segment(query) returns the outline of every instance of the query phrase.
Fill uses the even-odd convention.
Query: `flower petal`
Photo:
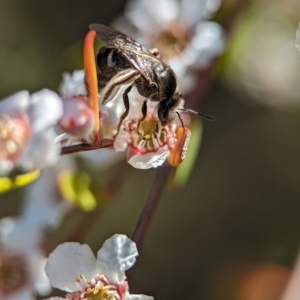
[[[73,97],[68,97],[64,98],[63,102],[64,112],[62,116],[59,121],[59,125],[63,131],[71,135],[78,137],[82,137],[87,136],[93,132],[95,120],[93,111],[91,107],[86,98],[79,96],[75,96]]]
[[[61,84],[60,82],[59,92],[62,97],[71,97],[75,95],[87,95],[87,92],[85,84],[85,74],[84,70],[75,70],[72,74],[68,73],[63,73],[63,78]]]
[[[126,236],[121,234],[115,234],[115,235],[105,241],[105,242],[97,254],[97,264],[101,270],[105,271],[105,276],[110,280],[116,283],[122,283],[125,279],[125,274],[124,272],[134,265],[138,252],[135,243]]]
[[[0,226],[3,240],[2,241],[5,247],[8,249],[21,252],[22,253],[30,255],[34,252],[37,247],[36,246],[40,241],[41,237],[41,233],[40,229],[33,224],[22,219],[17,219],[5,218],[1,219]],[[26,245],[27,246],[19,247],[22,245]]]
[[[185,23],[186,22],[191,26],[195,25],[198,21],[200,21],[204,18],[210,18],[213,13],[220,7],[221,1],[222,0],[181,0],[182,9],[181,16]]]
[[[33,135],[27,146],[24,151],[21,155],[17,163],[19,166],[25,170],[42,169],[49,165],[55,163],[59,157],[60,152],[60,148],[59,144],[55,143],[54,140],[56,135],[50,128],[49,130],[40,132]]]
[[[222,29],[220,25],[214,22],[206,21],[198,24],[196,29],[196,33],[191,42],[182,55],[182,58],[186,60],[186,65],[190,65],[194,68],[203,68],[207,67],[211,60],[223,51],[225,44],[223,33]]]
[[[33,131],[37,132],[42,130],[48,126],[55,125],[60,118],[63,114],[63,106],[61,98],[54,92],[48,89],[43,89],[31,95],[31,104],[28,112],[32,125]]]
[[[11,116],[15,116],[21,113],[25,113],[30,101],[30,97],[29,92],[24,90],[16,93],[4,99],[0,102],[0,113],[1,115],[5,114],[9,114]]]
[[[155,168],[162,165],[166,159],[170,151],[163,148],[161,148],[155,152],[145,153],[146,154],[140,153],[135,153],[132,157],[129,153],[129,156],[128,163],[134,167],[138,169],[144,169]]]
[[[96,276],[97,273],[95,256],[88,245],[83,245],[76,243],[67,242],[59,245],[50,255],[46,264],[45,270],[47,275],[48,276],[53,287],[70,292],[74,292],[80,290],[76,284],[76,278],[82,274],[87,280],[89,280]]]
[[[10,160],[2,159],[1,157],[0,162],[0,176],[5,176],[7,174],[13,169],[14,165],[12,161]]]
[[[29,285],[25,285],[27,286],[20,290],[18,290],[13,294],[9,296],[4,296],[6,297],[2,300],[32,300],[34,299],[33,294],[32,287]]]
[[[32,275],[34,279],[34,288],[38,293],[40,295],[49,295],[52,290],[52,287],[50,283],[49,279],[46,274],[45,271],[46,258],[40,253],[35,253],[35,255],[30,257],[31,271]]]
[[[130,294],[128,293],[124,298],[123,300],[153,300],[154,298],[154,297],[141,294]]]
[[[195,24],[203,18],[203,14],[205,9],[207,0],[182,0],[181,3],[181,9],[182,7],[181,13],[181,17],[189,26],[193,26]]]
[[[127,10],[128,12],[128,16],[131,22],[137,26],[137,28],[142,28],[148,30],[146,31],[153,30],[154,25],[159,28],[167,28],[170,24],[174,22],[178,19],[180,10],[180,6],[178,5],[177,1],[171,0],[161,0],[157,1],[156,5],[154,5],[152,0],[137,0],[129,2]],[[145,26],[147,23],[152,26],[149,27]],[[141,23],[140,25],[139,20]],[[159,9],[156,8],[159,7]]]
[[[104,148],[100,150],[102,151],[92,151],[80,152],[79,155],[84,158],[85,158],[87,163],[89,167],[98,169],[96,170],[98,171],[102,171],[107,169],[118,163],[122,160],[124,159],[124,153],[118,153],[113,149],[105,148]]]
[[[128,2],[126,7],[125,16],[132,24],[146,32],[150,30],[151,27],[152,31],[154,27],[155,29],[155,22],[153,18],[143,4],[142,1],[137,0],[133,0]],[[122,30],[119,26],[118,29]],[[126,32],[128,34],[127,29]]]

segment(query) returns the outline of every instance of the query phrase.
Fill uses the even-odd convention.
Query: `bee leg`
[[[137,131],[139,134],[143,134],[142,133],[140,129],[140,124],[145,120],[147,113],[147,101],[146,99],[143,103],[141,111],[142,111],[143,116],[138,120]]]
[[[180,113],[176,112],[177,115],[181,123],[183,129],[185,129],[185,126],[183,121],[180,115]]]
[[[155,132],[158,133],[159,131],[159,125],[161,124],[157,123],[155,127]]]
[[[124,120],[127,116],[129,112],[130,106],[129,102],[129,98],[128,95],[132,88],[132,84],[125,89],[125,90],[123,94],[123,100],[125,108],[125,111],[121,116],[118,123],[117,128],[117,133],[113,136],[116,137],[118,135],[120,128]]]
[[[127,84],[131,85],[136,79],[140,77],[140,75],[138,71],[134,69],[126,69],[119,72],[114,76],[111,79],[100,92],[99,95],[100,96],[100,100],[104,105],[111,101],[117,94],[122,85],[127,85]]]

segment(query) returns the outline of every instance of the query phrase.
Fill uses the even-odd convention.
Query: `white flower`
[[[66,73],[63,74],[63,78],[60,84],[59,90],[61,95],[64,99],[70,99],[79,94],[87,97],[87,93],[85,83],[85,75],[84,70],[75,70],[72,74]],[[121,154],[112,149],[105,149],[105,148],[98,151],[91,151],[78,153],[79,155],[84,157],[91,166],[100,169],[105,169],[109,167],[123,159],[124,155]],[[112,138],[113,132],[114,127],[117,121],[115,112],[113,112],[108,115],[108,108],[103,106],[101,102],[99,104],[100,109],[101,135],[104,138]],[[94,121],[94,116],[89,118],[90,114],[85,109],[86,113],[79,118],[78,116],[73,119],[78,121],[79,123],[81,119],[83,119],[90,122],[91,127],[87,127],[91,130],[92,128],[91,121]],[[70,123],[70,119],[66,113],[66,118],[63,117],[59,123]],[[117,101],[121,101],[123,107],[119,106],[120,111],[125,109],[124,108],[123,101],[120,96]],[[81,122],[85,125],[89,122]],[[64,127],[69,127],[61,124],[63,128]],[[73,108],[67,110],[70,112]],[[79,113],[80,111],[78,108],[77,110]],[[89,140],[88,138],[85,140]]]
[[[116,234],[107,240],[97,254],[96,259],[88,245],[82,245],[78,243],[65,243],[58,246],[50,255],[46,265],[45,270],[53,287],[69,292],[65,299],[83,299],[120,300],[138,299],[149,300],[154,298],[143,295],[130,295],[128,288],[128,284],[126,280],[125,271],[132,267],[136,260],[138,253],[135,243],[124,235]],[[62,298],[50,298],[53,299],[64,299]]]
[[[59,87],[59,92],[63,100],[64,113],[62,117],[59,122],[59,126],[66,135],[62,136],[63,140],[69,144],[76,141],[81,141],[82,139],[89,140],[93,133],[95,120],[95,116],[93,111],[89,102],[88,95],[85,83],[85,74],[84,70],[75,70],[72,74],[65,72]]]
[[[147,101],[147,114],[145,120],[140,125],[138,130],[138,124],[139,120],[142,116],[141,107],[144,98],[138,94],[136,88],[133,88],[129,94],[130,102],[130,109],[128,115],[121,125],[119,132],[115,138],[114,147],[116,151],[127,151],[127,162],[134,167],[140,169],[146,169],[159,167],[168,159],[172,166],[177,166],[185,157],[180,155],[179,159],[173,159],[175,153],[182,153],[184,151],[182,140],[186,141],[185,147],[187,147],[189,137],[186,135],[191,133],[187,128],[178,135],[177,132],[182,125],[178,119],[165,126],[161,126],[160,122],[157,115],[157,103],[152,101]],[[120,116],[124,110],[124,104],[120,98],[117,97],[107,104],[109,107],[108,115],[115,113],[117,117],[115,119],[119,120]]]
[[[219,8],[221,1],[217,0],[162,0],[154,2],[150,0],[130,0],[125,9],[125,18],[137,29],[134,33],[123,18],[118,20],[114,23],[121,31],[135,37],[139,43],[149,48],[158,48],[162,59],[167,60],[177,75],[178,79],[179,90],[184,93],[188,91],[193,87],[195,82],[194,71],[206,68],[212,60],[223,51],[225,42],[221,26],[215,22],[205,20],[209,17]]]
[[[47,89],[44,89],[29,96],[28,91],[21,91],[1,101],[0,106],[0,174],[5,174],[10,172],[15,167],[19,168],[23,171],[29,171],[35,169],[40,169],[54,163],[58,158],[60,151],[60,146],[54,143],[56,134],[53,128],[63,113],[63,107],[60,97],[55,93]]]
[[[41,234],[40,229],[32,224],[19,219],[4,218],[0,220],[0,300],[33,300],[36,298],[32,295],[36,292],[42,295],[48,294],[51,289],[49,281],[44,270],[46,259],[41,251],[39,247]]]
[[[95,116],[93,111],[89,103],[87,98],[83,96],[72,96],[63,98],[63,103],[64,113],[60,120],[58,124],[62,131],[66,133],[70,136],[70,139],[77,140],[75,139],[87,138],[93,133],[95,120]]]
[[[61,83],[59,87],[59,91],[60,95],[64,98],[71,97],[75,95],[82,95],[86,96],[87,92],[84,80],[85,76],[84,70],[76,70],[71,74],[67,72],[63,73],[63,78]]]

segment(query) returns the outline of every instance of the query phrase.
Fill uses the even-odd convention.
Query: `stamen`
[[[92,30],[86,34],[84,44],[84,67],[86,76],[86,80],[88,87],[89,94],[91,107],[93,108],[95,119],[95,124],[94,128],[100,140],[100,123],[99,118],[98,95],[98,89],[97,74],[95,60],[94,46],[94,42],[96,35],[96,31]]]
[[[179,165],[184,159],[186,155],[187,150],[189,141],[191,136],[191,133],[189,129],[181,127],[177,129],[176,134],[176,143],[174,147],[170,150],[170,154],[168,158],[169,164],[175,167]]]
[[[80,292],[70,293],[65,297],[69,300],[106,300],[121,300],[123,296],[121,293],[123,286],[116,285],[109,282],[105,276],[99,275],[88,282],[82,274],[77,278],[77,282],[84,280],[88,285],[80,294]],[[126,287],[128,286],[124,283]]]
[[[26,119],[22,117],[12,118],[8,116],[2,116],[0,119],[0,157],[3,157],[7,159],[13,159],[17,157],[20,152],[24,147],[29,137],[30,132],[29,130],[29,126]]]

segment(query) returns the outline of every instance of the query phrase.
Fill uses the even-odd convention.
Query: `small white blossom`
[[[72,74],[64,73],[59,89],[62,97],[65,99],[76,99],[76,95],[80,95],[87,96],[87,91],[85,85],[85,75],[84,70],[75,70]],[[105,148],[98,151],[91,151],[78,153],[83,156],[92,167],[96,167],[98,169],[104,169],[118,162],[124,158],[124,155],[118,153],[113,149],[105,149]],[[109,108],[105,107],[99,102],[100,111],[99,112],[101,125],[100,129],[102,138],[112,138],[114,127],[117,121],[115,112],[107,113]],[[78,121],[80,126],[80,120],[83,120],[84,129],[88,129],[84,133],[85,136],[89,131],[93,129],[91,122],[94,122],[94,114],[92,117],[86,109],[81,110],[77,109],[78,112],[82,111],[86,113],[73,119]],[[72,127],[64,125],[66,123],[70,123],[71,117],[70,119],[67,114],[60,121],[62,127]],[[118,93],[119,101],[122,103],[123,107],[119,106],[120,111],[124,109],[123,101]],[[71,109],[68,109],[69,112],[75,110],[71,106]],[[78,106],[83,107],[78,102]],[[76,104],[73,102],[72,106]],[[86,140],[90,140],[87,137]],[[71,114],[72,116],[76,114]]]
[[[20,219],[5,218],[0,220],[0,299],[3,300],[35,300],[34,294],[37,292],[42,295],[48,294],[51,289],[49,281],[44,270],[46,259],[39,247],[41,235],[40,229],[32,224]]]
[[[60,154],[60,146],[54,143],[55,134],[54,127],[63,113],[63,107],[60,97],[55,93],[47,89],[44,89],[31,95],[26,91],[19,92],[1,101],[0,106],[0,176],[10,172],[14,168],[18,168],[24,171],[29,171],[35,169],[41,169],[55,162]]]
[[[89,140],[92,135],[94,130],[95,116],[93,111],[89,102],[88,95],[85,83],[85,74],[84,70],[75,70],[72,74],[65,72],[59,87],[59,91],[63,101],[64,114],[63,115],[59,122],[59,126],[64,133],[66,133],[62,138],[67,144],[84,139],[85,140]]]
[[[182,126],[178,119],[165,126],[161,126],[160,122],[157,115],[157,103],[152,101],[147,101],[147,114],[145,119],[138,128],[138,123],[142,115],[141,106],[144,99],[137,91],[134,87],[129,94],[130,102],[130,109],[128,115],[121,125],[119,132],[115,138],[114,147],[116,151],[126,151],[128,163],[134,167],[140,169],[146,169],[160,167],[168,157],[169,158],[173,150],[180,151],[182,150],[176,148],[178,139],[176,133],[178,128]],[[110,110],[106,113],[110,115],[117,111],[119,114],[115,113],[117,117],[115,119],[119,120],[121,115],[124,110],[124,105],[121,99],[117,97],[107,104]],[[115,124],[114,131],[115,132],[116,125]],[[177,161],[178,165],[181,161]]]
[[[98,298],[102,300],[125,300],[136,299],[149,300],[154,298],[143,295],[132,295],[129,293],[128,284],[126,280],[125,271],[132,267],[136,260],[138,254],[136,246],[126,235],[116,234],[107,240],[97,254],[96,259],[88,245],[82,245],[78,243],[65,243],[58,246],[50,255],[45,268],[47,274],[53,287],[63,290],[69,293],[65,299],[86,299],[88,300]]]
[[[206,20],[220,7],[221,0],[160,0],[153,5],[153,1],[149,0],[130,0],[125,9],[125,19],[120,19],[115,22],[115,26],[123,32],[135,37],[138,42],[149,48],[156,47],[159,51],[162,59],[167,61],[173,69],[178,78],[179,90],[184,93],[189,92],[195,83],[194,71],[201,70],[207,67],[211,61],[223,51],[225,42],[222,28],[218,23]],[[137,30],[132,30],[133,26]]]
[[[62,131],[66,133],[74,139],[78,139],[88,137],[93,132],[94,128],[95,118],[94,113],[88,101],[88,99],[82,96],[72,96],[63,98],[64,113],[60,120],[58,124],[62,130]]]

